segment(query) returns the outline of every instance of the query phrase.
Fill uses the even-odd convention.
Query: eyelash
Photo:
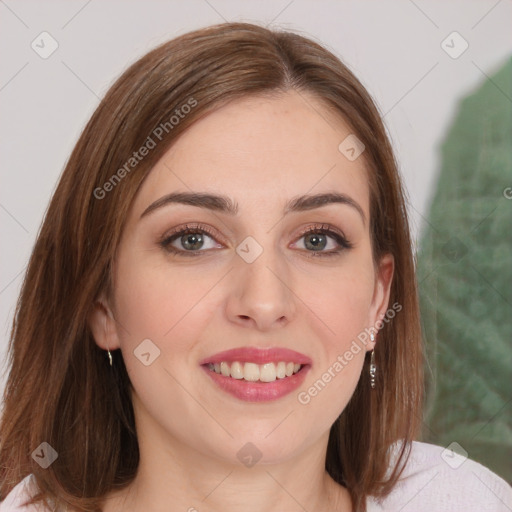
[[[160,246],[169,253],[179,256],[192,257],[208,251],[203,250],[191,251],[186,251],[175,248],[170,244],[175,240],[187,234],[206,234],[216,241],[215,235],[207,225],[200,224],[188,225],[180,227],[170,233],[165,235],[159,242]],[[330,257],[337,256],[345,250],[353,248],[353,244],[341,233],[337,230],[333,229],[329,224],[317,224],[302,231],[297,240],[309,234],[322,234],[327,235],[334,239],[339,246],[338,248],[328,251],[311,251],[303,250],[311,257]]]

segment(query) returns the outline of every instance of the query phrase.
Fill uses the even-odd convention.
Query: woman
[[[416,442],[421,418],[422,354],[413,258],[403,194],[392,150],[376,107],[362,85],[338,59],[316,43],[293,33],[274,32],[251,24],[232,23],[191,32],[156,48],[130,67],[111,88],[81,135],[58,185],[37,240],[22,289],[11,340],[10,365],[0,435],[2,511],[19,510],[24,501],[44,501],[47,509],[91,511],[300,510],[501,510],[512,503],[510,487],[494,473],[443,448]]]

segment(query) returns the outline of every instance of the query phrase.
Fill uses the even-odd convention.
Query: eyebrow
[[[140,219],[158,209],[171,204],[183,204],[213,210],[233,216],[237,214],[239,210],[238,203],[234,202],[227,196],[207,193],[193,192],[179,192],[168,194],[160,198],[148,206],[141,215]],[[283,213],[299,212],[311,210],[331,204],[342,204],[350,206],[356,210],[360,215],[364,223],[367,221],[363,210],[359,204],[348,195],[341,193],[321,193],[312,195],[304,195],[293,198],[286,203]]]

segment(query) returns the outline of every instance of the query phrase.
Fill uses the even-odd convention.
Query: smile
[[[249,402],[263,402],[277,400],[291,393],[302,385],[312,365],[312,360],[306,355],[296,351],[282,347],[265,348],[251,347],[240,347],[214,354],[202,359],[199,364],[216,388],[241,400]]]

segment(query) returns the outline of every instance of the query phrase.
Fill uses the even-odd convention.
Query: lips
[[[219,389],[241,400],[249,402],[260,402],[273,401],[281,398],[297,389],[303,382],[312,364],[311,359],[303,354],[289,349],[279,348],[260,349],[251,347],[245,347],[218,353],[204,359],[200,363],[202,368]],[[258,373],[256,365],[272,367],[277,363],[281,368],[281,375],[276,379],[276,372],[272,375],[262,372],[260,377],[264,382],[257,380],[258,375],[253,375],[253,370]],[[235,375],[229,371],[229,366],[239,368],[242,364],[245,369],[244,377],[239,374]],[[287,361],[289,366],[293,362],[294,373],[287,371],[286,375],[282,374],[283,361]],[[212,369],[219,366],[226,371],[218,373]],[[248,377],[249,381],[244,378]]]
[[[235,349],[229,350],[215,354],[202,360],[199,365],[208,365],[209,363],[218,364],[222,362],[232,363],[236,361],[241,362],[248,362],[260,365],[268,363],[283,361],[289,361],[297,364],[306,365],[312,365],[311,359],[305,355],[289,349],[281,348],[272,348],[262,349],[251,347],[242,347]]]

